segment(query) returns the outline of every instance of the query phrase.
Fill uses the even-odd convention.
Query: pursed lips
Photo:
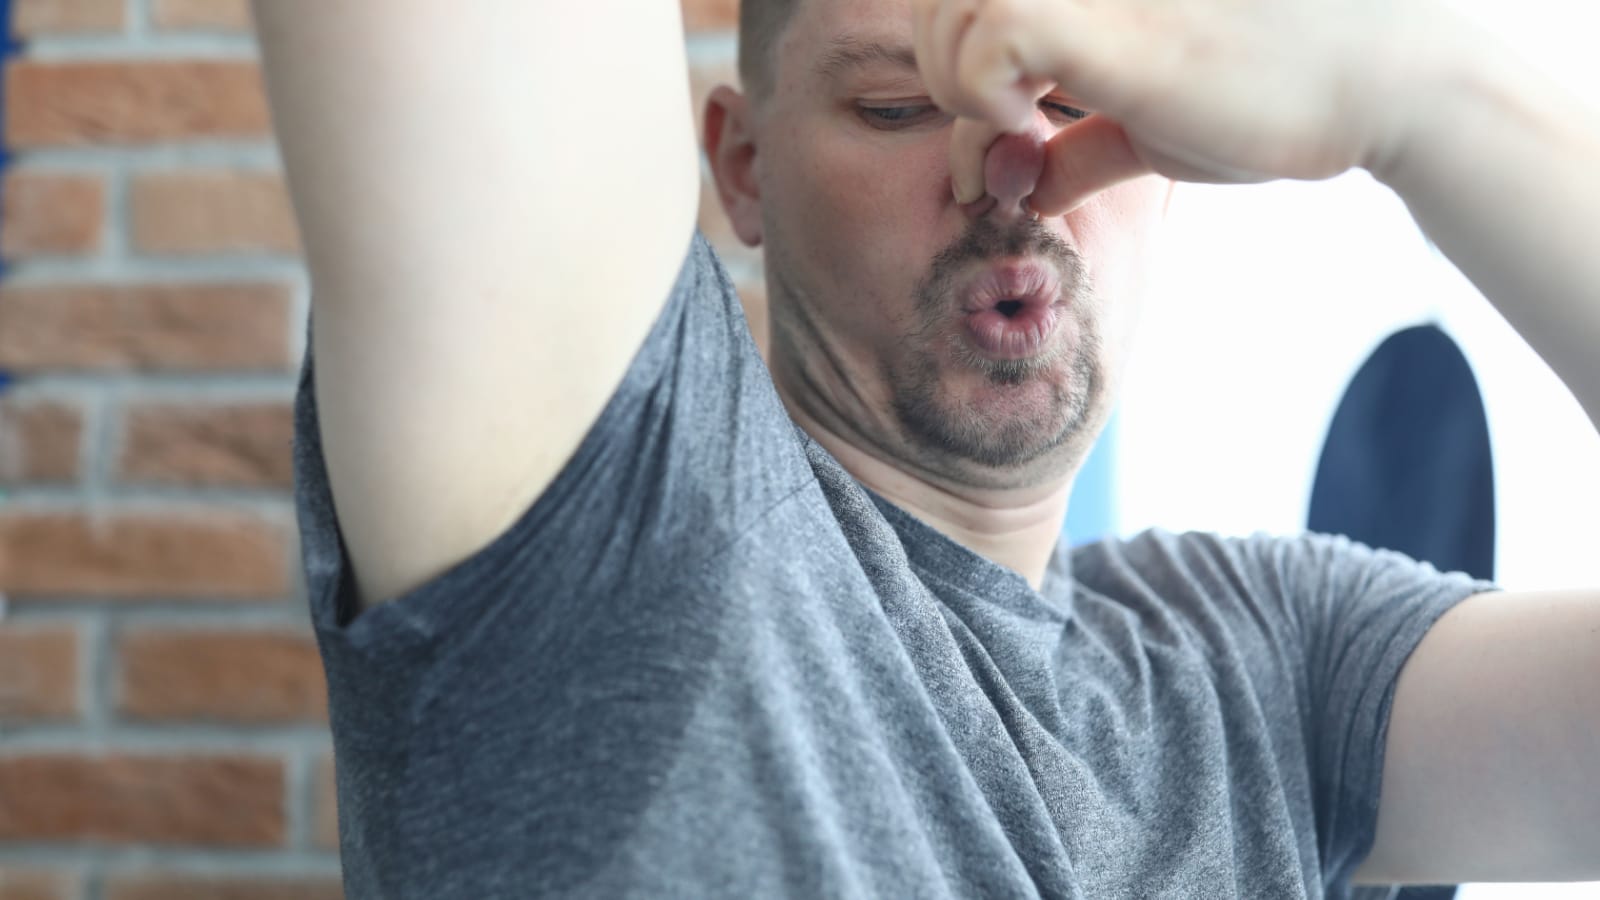
[[[1033,261],[1015,260],[987,267],[970,282],[963,294],[963,307],[967,337],[981,354],[997,360],[1020,360],[1036,355],[1046,346],[1059,325],[1064,302],[1059,278],[1051,267]]]

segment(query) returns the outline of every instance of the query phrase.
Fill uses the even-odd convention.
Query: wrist
[[[1505,117],[1496,109],[1529,92],[1523,89],[1528,80],[1510,51],[1456,11],[1429,0],[1398,2],[1393,30],[1384,42],[1375,74],[1374,95],[1385,99],[1374,106],[1381,109],[1372,144],[1361,164],[1375,179],[1405,196],[1407,185],[1426,175],[1448,156],[1476,151],[1466,143]]]

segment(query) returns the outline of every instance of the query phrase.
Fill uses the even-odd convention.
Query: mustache
[[[934,256],[929,273],[917,290],[918,308],[925,318],[947,311],[949,296],[957,279],[973,264],[1006,257],[1029,256],[1039,258],[1055,266],[1060,274],[1064,290],[1077,291],[1084,281],[1086,267],[1083,258],[1074,247],[1040,221],[1024,220],[1012,226],[999,226],[990,218],[979,218],[961,236]]]

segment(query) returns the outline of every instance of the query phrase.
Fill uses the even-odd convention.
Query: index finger
[[[1048,216],[1063,215],[1075,209],[1094,194],[1122,183],[1155,172],[1140,156],[1122,126],[1105,116],[1096,114],[1064,129],[1046,144],[1044,170],[1028,203],[1036,213]]]

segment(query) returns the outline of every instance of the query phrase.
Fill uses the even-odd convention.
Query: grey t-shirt
[[[346,892],[359,898],[683,897],[1088,898],[1339,896],[1373,839],[1385,729],[1396,673],[1428,627],[1455,602],[1491,586],[1333,537],[1227,539],[1159,531],[1056,553],[1042,592],[866,490],[790,421],[752,342],[726,273],[698,234],[669,300],[623,383],[562,473],[524,516],[479,553],[406,596],[354,615],[351,579],[321,455],[309,352],[297,405],[297,496],[311,605],[329,680]]]

